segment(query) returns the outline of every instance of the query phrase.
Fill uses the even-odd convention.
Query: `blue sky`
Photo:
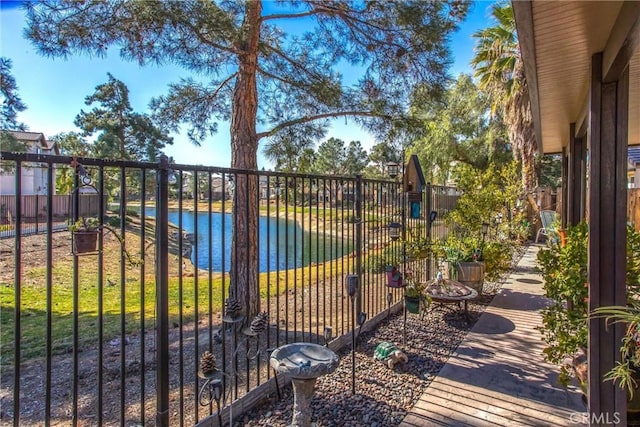
[[[72,122],[81,109],[89,109],[84,103],[85,97],[93,92],[96,86],[107,81],[107,71],[129,86],[132,108],[138,112],[148,112],[148,104],[152,97],[166,93],[167,85],[189,75],[187,70],[172,65],[139,67],[136,63],[121,61],[116,51],[105,58],[91,58],[85,55],[71,57],[67,59],[43,57],[37,54],[33,46],[23,38],[24,21],[23,10],[17,7],[17,2],[0,0],[0,55],[12,59],[12,72],[18,86],[18,93],[28,109],[18,115],[19,120],[27,125],[31,131],[42,132],[49,137],[61,132],[77,130]],[[174,134],[174,145],[166,148],[165,152],[179,163],[229,167],[231,157],[228,124],[221,123],[217,134],[203,141],[198,148],[188,141],[185,130],[182,135]],[[473,54],[473,33],[487,25],[492,2],[483,1],[475,3],[462,27],[450,40],[454,61],[450,74],[455,77],[462,72],[471,72],[470,61]],[[359,140],[367,150],[376,142],[373,137],[359,128],[351,121],[342,119],[334,121],[327,137],[335,137],[346,141]],[[270,164],[261,156],[262,146],[258,154],[258,166],[270,169]]]

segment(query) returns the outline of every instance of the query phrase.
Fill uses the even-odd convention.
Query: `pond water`
[[[337,258],[350,251],[350,243],[333,237],[318,233],[305,231],[294,221],[269,217],[259,216],[259,264],[260,272],[282,270],[306,266],[312,263],[317,263]],[[198,230],[197,235],[197,245],[192,246],[191,261],[200,268],[215,271],[230,271],[233,216],[229,214],[215,213],[196,213],[189,211],[182,211],[182,228],[187,233],[194,233],[196,221]],[[168,220],[177,226],[180,218],[180,212],[176,210],[170,210]],[[155,208],[149,208],[145,210],[148,216],[155,216]],[[208,244],[211,236],[211,245]],[[211,246],[211,257],[209,252]]]

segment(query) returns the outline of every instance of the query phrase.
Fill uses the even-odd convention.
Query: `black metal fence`
[[[200,394],[206,379],[198,375],[201,354],[212,352],[221,381],[221,405],[228,405],[274,377],[268,363],[269,350],[290,342],[306,341],[324,344],[352,331],[355,317],[374,317],[402,299],[402,291],[387,287],[386,267],[403,264],[426,281],[435,267],[431,258],[409,258],[405,242],[447,235],[441,216],[454,207],[458,195],[453,188],[426,185],[417,207],[409,213],[410,205],[399,181],[369,180],[358,177],[335,177],[236,170],[212,167],[98,160],[1,152],[5,170],[13,170],[15,178],[11,235],[0,239],[1,365],[2,421],[20,425],[192,425],[218,411],[216,403]],[[260,311],[268,313],[267,325],[251,327],[252,319],[231,316],[224,303],[239,285],[232,278],[239,277],[239,248],[258,251],[257,262],[250,272],[258,285]],[[27,165],[43,168],[47,195],[39,197],[39,235],[21,231],[26,220],[21,169]],[[80,235],[67,231],[66,223],[81,224],[87,217],[87,193],[95,197],[96,243],[82,249]],[[53,190],[65,189],[71,207],[64,226],[56,225]],[[232,242],[233,232],[252,221],[256,223],[255,242]],[[358,275],[361,286],[353,305],[345,288],[347,275]],[[252,218],[238,216],[234,205],[254,206]],[[403,239],[391,239],[389,223],[401,223]],[[254,193],[238,186],[253,186]]]

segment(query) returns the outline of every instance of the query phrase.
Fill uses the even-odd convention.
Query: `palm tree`
[[[492,113],[501,114],[507,126],[514,157],[520,161],[522,168],[522,182],[525,193],[532,191],[537,186],[537,178],[535,166],[535,154],[537,150],[529,97],[529,92],[518,42],[512,6],[508,4],[494,4],[492,14],[498,25],[478,31],[472,36],[476,39],[475,53],[472,63],[475,69],[475,75],[479,80],[478,86],[492,95]]]

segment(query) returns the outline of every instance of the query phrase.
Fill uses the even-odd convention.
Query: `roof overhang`
[[[629,145],[640,145],[640,48],[640,1],[512,1],[530,95],[532,111],[539,148],[542,153],[559,153],[569,142],[569,123],[574,123],[578,137],[586,130],[592,55],[603,51],[603,74],[606,80],[613,80],[629,63]]]

